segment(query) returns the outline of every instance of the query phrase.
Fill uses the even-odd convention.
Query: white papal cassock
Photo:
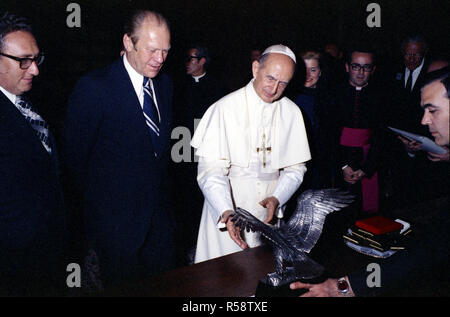
[[[195,131],[191,144],[196,150],[196,154],[199,158],[197,180],[205,198],[199,231],[195,259],[196,263],[242,250],[229,236],[224,224],[219,222],[221,214],[227,210],[234,210],[236,206],[245,209],[263,221],[266,217],[266,210],[258,203],[265,198],[275,195],[282,207],[300,186],[306,169],[304,162],[308,161],[311,157],[302,115],[297,105],[285,97],[272,103],[266,103],[255,93],[252,79],[246,86],[224,97],[209,107]],[[244,238],[250,247],[259,246],[261,242],[259,233],[245,232]]]

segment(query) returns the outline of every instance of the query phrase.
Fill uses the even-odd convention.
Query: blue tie
[[[158,148],[159,142],[160,128],[159,130],[160,123],[158,114],[157,109],[153,97],[152,90],[150,86],[150,81],[148,77],[144,77],[143,87],[144,93],[143,111],[145,119],[147,125],[150,129],[151,136],[155,151],[155,153]]]

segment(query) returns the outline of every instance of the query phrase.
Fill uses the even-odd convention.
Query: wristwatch
[[[337,289],[340,294],[345,295],[349,292],[349,285],[346,279],[344,278],[339,278],[337,281]]]

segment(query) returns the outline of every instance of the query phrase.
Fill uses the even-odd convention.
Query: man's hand
[[[268,223],[272,220],[276,210],[278,208],[279,204],[279,202],[277,198],[273,196],[270,196],[259,202],[260,205],[267,209],[267,216],[264,222],[264,223]]]
[[[231,216],[233,212],[232,210],[227,210],[222,214],[221,218],[221,222],[226,224],[226,227],[231,239],[243,249],[244,249],[248,248],[248,244],[243,240],[240,233],[240,229],[234,225],[234,224],[231,220]]]
[[[414,153],[420,150],[421,150],[422,145],[423,144],[414,140],[410,140],[401,136],[398,136],[398,137],[403,143],[406,149],[409,153]]]
[[[346,183],[354,184],[358,181],[358,177],[357,175],[350,166],[346,166],[343,170],[343,173],[344,181],[348,182]]]
[[[356,180],[359,181],[366,175],[365,172],[360,169],[354,172],[356,173],[354,175]]]
[[[308,289],[308,291],[299,297],[338,297],[351,296],[355,296],[350,286],[349,291],[346,295],[339,293],[337,287],[337,279],[332,279],[330,278],[319,284],[310,284],[299,282],[295,282],[290,284],[290,289]],[[346,277],[348,283],[350,284]]]
[[[427,156],[429,160],[436,162],[443,161],[449,162],[450,160],[449,152],[449,148],[448,147],[444,147],[446,148],[446,152],[442,154],[439,154],[428,152]]]

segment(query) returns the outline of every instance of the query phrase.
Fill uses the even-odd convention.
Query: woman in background
[[[334,157],[332,129],[332,122],[330,119],[330,110],[333,106],[333,100],[331,91],[321,68],[320,61],[321,56],[319,52],[310,50],[300,54],[305,64],[306,70],[306,77],[301,90],[299,94],[295,97],[294,101],[302,111],[307,133],[312,156],[312,160],[307,163],[308,171],[305,176],[302,186],[302,190],[334,187]]]

